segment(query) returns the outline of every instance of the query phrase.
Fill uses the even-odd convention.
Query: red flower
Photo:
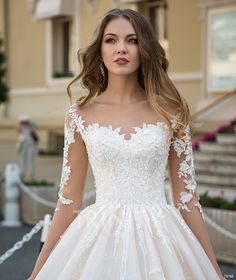
[[[222,132],[231,126],[228,124],[224,124],[220,126],[219,127],[217,130],[217,132]]]

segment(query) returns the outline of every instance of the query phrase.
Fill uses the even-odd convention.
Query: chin
[[[131,75],[137,72],[135,71],[137,70],[130,71],[132,70],[125,69],[121,69],[118,71],[110,71],[109,70],[110,74],[115,75],[125,75],[123,76]]]

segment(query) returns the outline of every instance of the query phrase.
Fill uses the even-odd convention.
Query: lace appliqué
[[[79,115],[78,117],[77,111],[75,106],[71,106],[67,114],[67,111],[65,115],[64,136],[64,142],[63,157],[62,172],[60,184],[60,189],[58,193],[58,199],[61,203],[65,205],[69,205],[73,203],[74,201],[63,196],[62,189],[67,185],[69,178],[71,174],[71,168],[69,164],[68,163],[68,153],[70,145],[75,142],[75,133],[76,131],[80,131],[83,126],[84,119],[83,121]],[[70,120],[69,124],[67,124],[67,116],[69,116],[69,120]],[[55,212],[60,210],[57,206]]]
[[[188,125],[184,131],[185,132],[184,136],[180,138],[174,137],[174,141],[172,143],[174,149],[176,153],[179,158],[183,153],[185,155],[184,159],[180,162],[178,172],[179,178],[184,177],[185,179],[183,180],[185,184],[185,188],[188,190],[180,193],[180,201],[177,208],[179,209],[183,209],[189,212],[191,212],[187,205],[191,200],[194,196],[194,192],[196,194],[198,201],[198,202],[194,204],[197,208],[198,207],[200,212],[203,218],[203,214],[201,205],[199,201],[200,199],[196,189],[197,188],[197,184],[195,180],[195,174],[193,160],[192,146],[189,128],[189,126]],[[174,128],[176,124],[176,123],[173,119],[172,122],[172,128]]]

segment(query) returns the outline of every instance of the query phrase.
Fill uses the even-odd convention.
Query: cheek
[[[103,58],[108,57],[112,54],[112,47],[109,45],[104,45],[101,47],[101,51],[102,57],[105,57]]]

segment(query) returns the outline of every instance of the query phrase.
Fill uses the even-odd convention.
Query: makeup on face
[[[140,63],[137,34],[136,34],[134,29],[131,23],[127,20],[123,18],[119,18],[121,19],[117,19],[110,21],[104,31],[102,42],[102,48],[101,48],[103,60],[104,63],[108,69],[108,71],[119,74],[122,73],[126,73],[126,74],[134,72],[139,67]],[[120,72],[123,68],[125,72]]]

